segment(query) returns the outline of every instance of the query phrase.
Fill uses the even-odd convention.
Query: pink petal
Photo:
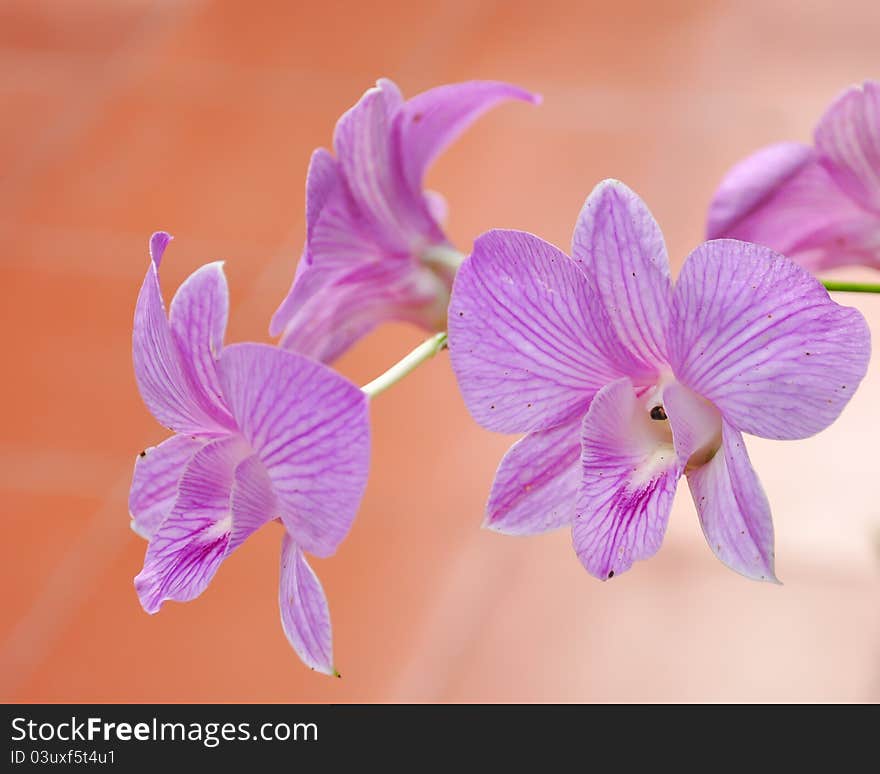
[[[514,444],[502,460],[495,477],[487,507],[485,526],[495,531],[513,535],[525,535],[538,534],[572,524],[576,498],[582,474],[580,432],[580,419],[548,430],[532,432]]]
[[[161,231],[152,233],[149,244],[149,250],[151,261],[158,270],[166,248],[173,238],[169,233]]]
[[[404,106],[404,98],[399,88],[394,81],[388,78],[378,78],[376,84],[376,89],[382,92],[387,117],[390,123],[396,114]]]
[[[252,534],[278,514],[278,502],[268,473],[257,455],[251,455],[240,462],[234,473],[234,481],[231,493],[231,513],[232,519],[228,553],[234,551]]]
[[[136,380],[144,403],[159,422],[174,431],[185,434],[199,434],[224,432],[228,427],[217,418],[214,406],[206,401],[201,391],[196,388],[180,353],[166,314],[159,283],[158,265],[169,237],[161,232],[151,239],[151,262],[139,294],[135,311],[133,335],[133,357]]]
[[[390,81],[380,81],[378,86],[368,90],[357,104],[344,114],[337,124],[334,136],[334,147],[345,177],[347,187],[358,207],[378,228],[377,234],[385,249],[408,252],[425,239],[429,241],[443,241],[443,235],[429,217],[419,191],[417,197],[408,189],[400,172],[399,163],[392,148],[391,137],[392,117],[398,107],[399,93]]]
[[[669,340],[671,363],[678,379],[717,406],[728,421],[739,430],[768,438],[789,439],[808,437],[827,427],[841,412],[866,372],[870,349],[870,334],[859,311],[836,304],[817,280],[800,267],[768,248],[732,240],[716,240],[699,246],[686,261],[675,290]]]
[[[281,577],[279,589],[279,602],[283,629],[290,643],[302,661],[312,669],[330,675],[336,674],[333,662],[331,625],[328,604],[321,584],[300,550],[289,535],[285,534],[282,542],[281,565]]]
[[[816,160],[811,147],[798,143],[782,142],[765,147],[734,165],[723,178],[710,204],[707,227],[707,240],[733,236],[738,223],[763,203],[780,186],[805,166]]]
[[[287,296],[273,316],[269,333],[274,336],[296,330],[308,316],[303,310],[317,294],[326,292],[350,273],[387,262],[393,262],[396,266],[411,265],[410,257],[388,254],[378,242],[374,231],[358,211],[345,191],[339,190],[325,206],[311,229],[311,238],[297,267],[295,278]],[[333,291],[329,290],[328,298],[333,301]]]
[[[620,360],[619,347],[589,281],[572,260],[552,245],[524,232],[493,230],[477,238],[472,254],[458,270],[449,310],[450,359],[466,404],[476,421],[488,429],[518,434],[548,428],[583,415],[597,390],[635,367]]]
[[[615,180],[607,180],[597,185],[584,204],[574,233],[572,255],[591,279],[599,294],[613,328],[621,342],[640,363],[642,374],[654,374],[666,361],[664,334],[668,323],[672,289],[667,253],[660,229],[643,201],[625,185]]]
[[[708,463],[689,472],[688,477],[690,488],[707,542],[721,561],[733,570],[752,579],[776,581],[774,570],[773,528],[768,501],[749,459],[742,435],[725,421],[723,428],[723,447]]]
[[[847,264],[880,265],[880,218],[862,208],[835,183],[827,169],[816,158],[812,151],[796,144],[770,147],[743,162],[726,177],[712,203],[708,231],[710,238],[727,237],[765,245],[789,257],[811,271],[819,271]]]
[[[339,191],[343,184],[338,162],[333,157],[327,149],[319,148],[313,152],[307,174],[306,191],[306,215],[307,243],[311,240],[318,219],[324,208]]]
[[[230,498],[235,468],[247,453],[247,447],[238,436],[212,441],[197,452],[187,466],[180,480],[178,497],[169,515],[161,524],[149,543],[143,569],[135,579],[135,587],[143,607],[149,613],[157,612],[165,600],[188,601],[200,595],[205,589],[227,553],[231,525]]]
[[[170,513],[178,494],[178,485],[187,464],[204,443],[189,436],[176,435],[167,439],[157,446],[146,449],[136,458],[133,479],[129,496],[129,511],[132,518],[131,526],[137,534],[148,540],[152,537],[162,520]]]
[[[349,244],[338,251],[338,257],[332,253],[328,256],[319,248],[316,255],[308,249],[313,238],[320,218],[334,201],[343,203],[336,205],[337,209],[341,207],[344,217],[340,233],[347,243],[356,223],[355,206],[344,188],[338,163],[326,149],[318,148],[312,155],[307,175],[306,190],[306,246],[297,268],[294,280],[287,296],[274,314],[270,324],[270,335],[277,336],[281,334],[291,319],[312,294],[331,281],[340,270],[345,270],[364,253],[363,246],[355,239],[353,247]],[[375,260],[376,254],[370,251],[368,260]]]
[[[194,391],[200,394],[200,402],[221,424],[232,427],[231,419],[223,403],[216,371],[216,361],[222,351],[228,316],[229,305],[228,288],[221,261],[201,266],[180,287],[172,300],[169,314],[170,324],[180,356]]]
[[[499,103],[512,99],[539,104],[540,97],[507,83],[492,81],[470,81],[461,83],[445,85],[428,90],[407,101],[395,116],[394,133],[402,161],[404,177],[412,193],[421,192],[424,174],[433,161],[477,119]]]
[[[582,454],[583,478],[577,498],[573,528],[574,547],[585,569],[603,581],[629,569],[633,562],[653,556],[662,543],[677,483],[683,468],[673,447],[667,423],[650,420],[648,406],[637,398],[631,380],[621,379],[605,387],[596,395],[582,424]]]
[[[324,362],[331,362],[361,338],[387,320],[408,322],[430,331],[441,329],[445,326],[448,290],[440,278],[428,269],[419,267],[408,260],[391,259],[357,266],[314,291],[288,320],[280,346]]]
[[[281,346],[329,361],[380,322],[395,318],[394,308],[383,309],[388,292],[399,295],[401,288],[413,283],[418,267],[411,255],[390,253],[381,243],[380,234],[360,210],[343,185],[333,190],[309,226],[309,238],[289,293],[273,317],[270,327],[270,335],[283,334]],[[335,319],[349,317],[347,306],[351,304],[374,307],[375,322],[348,335],[338,336],[342,324]],[[440,294],[444,299],[448,291],[435,283],[431,287],[429,296],[419,300],[428,303]],[[350,298],[342,297],[338,288],[356,285],[363,282],[363,288],[351,287]],[[326,329],[315,318],[329,318],[330,322]],[[329,340],[337,336],[345,342],[344,346]],[[375,274],[378,278],[375,287],[369,283]]]
[[[357,387],[326,367],[305,357],[269,346],[257,344],[238,344],[226,347],[220,359],[219,374],[229,406],[243,434],[265,467],[277,495],[281,519],[299,546],[320,556],[331,555],[350,529],[365,487],[369,465],[369,431],[367,398]]]
[[[880,215],[880,83],[867,81],[862,88],[855,85],[838,97],[822,117],[815,131],[815,143],[823,162],[839,185],[865,208]]]
[[[425,190],[424,195],[425,203],[432,218],[440,227],[447,221],[449,212],[448,202],[443,195],[438,192],[430,190]]]

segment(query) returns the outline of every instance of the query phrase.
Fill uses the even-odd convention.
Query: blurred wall
[[[334,122],[378,76],[390,76],[410,95],[438,83],[473,78],[506,79],[544,94],[544,106],[504,105],[480,121],[432,170],[429,181],[451,204],[450,235],[464,251],[481,231],[494,226],[528,229],[567,249],[576,214],[591,187],[603,177],[619,177],[645,197],[664,230],[675,267],[700,240],[707,201],[726,167],[762,144],[783,139],[806,140],[829,99],[849,83],[880,75],[880,11],[876,2],[639,2],[452,0],[442,2],[320,3],[145,0],[1,0],[0,7],[0,270],[3,284],[0,461],[3,512],[0,698],[7,701],[873,701],[880,697],[880,507],[876,493],[880,369],[875,359],[865,383],[837,425],[799,444],[750,441],[752,457],[774,509],[780,586],[754,584],[724,569],[705,545],[685,486],[681,490],[662,552],[612,583],[601,584],[582,571],[565,532],[527,540],[480,531],[483,504],[498,461],[512,439],[489,434],[468,419],[444,354],[375,402],[374,461],[368,492],[354,529],[335,557],[315,563],[330,598],[340,681],[304,669],[284,640],[277,613],[278,529],[270,524],[224,566],[204,596],[186,605],[170,603],[154,618],[142,612],[132,587],[146,545],[129,530],[126,498],[135,453],[165,436],[139,401],[130,360],[131,319],[153,229],[176,235],[162,268],[166,294],[203,261],[225,259],[234,303],[228,340],[267,340],[268,319],[290,283],[303,238],[304,177],[311,150],[330,143]],[[359,345],[338,366],[361,383],[376,375],[421,339],[418,331],[389,325]],[[880,298],[847,298],[858,305],[880,332]]]

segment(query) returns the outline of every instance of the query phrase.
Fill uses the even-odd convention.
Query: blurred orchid
[[[155,614],[165,600],[188,601],[202,593],[223,561],[264,523],[279,517],[284,527],[279,598],[283,628],[292,646],[307,665],[324,673],[334,673],[329,612],[321,584],[305,559],[304,550],[324,558],[334,553],[351,526],[365,486],[369,461],[369,432],[366,395],[339,375],[302,356],[257,343],[222,347],[228,313],[228,290],[221,263],[211,263],[197,270],[179,288],[166,315],[159,283],[159,265],[170,235],[157,232],[150,242],[151,261],[136,304],[132,356],[142,399],[156,419],[176,433],[161,444],[142,453],[136,461],[129,502],[133,529],[149,541],[143,569],[134,582],[144,610]]]
[[[395,83],[383,78],[340,118],[334,133],[335,158],[325,148],[314,151],[308,171],[306,197],[306,244],[291,289],[271,321],[270,334],[281,335],[281,346],[329,363],[384,320],[408,321],[430,331],[444,330],[451,282],[462,257],[447,240],[440,225],[445,218],[446,204],[440,195],[423,189],[424,174],[436,157],[482,114],[503,100],[514,99],[537,103],[539,98],[511,85],[483,80],[436,87],[405,101]]]
[[[528,434],[510,448],[499,467],[487,506],[486,526],[510,534],[533,534],[571,525],[575,550],[587,571],[604,580],[618,574],[660,549],[678,479],[686,474],[707,542],[722,562],[750,578],[774,580],[773,529],[769,505],[746,452],[742,432],[775,439],[801,439],[823,430],[839,415],[866,372],[870,346],[867,326],[859,311],[838,305],[809,273],[768,248],[732,240],[705,242],[689,256],[673,289],[663,235],[644,203],[619,181],[604,181],[588,197],[574,232],[573,259],[530,233],[494,230],[480,237],[458,273],[451,298],[449,342],[452,364],[467,406],[476,421],[492,431]]]
[[[813,147],[791,142],[770,145],[735,165],[723,179],[710,205],[707,228],[707,238],[731,237],[766,245],[786,255],[811,271],[821,271],[848,264],[862,264],[880,269],[880,83],[869,81],[862,87],[852,87],[837,98],[826,111],[815,130]]]

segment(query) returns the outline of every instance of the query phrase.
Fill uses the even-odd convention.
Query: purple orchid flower
[[[271,321],[270,334],[281,335],[280,345],[329,363],[383,321],[407,321],[430,331],[444,331],[450,287],[462,257],[447,240],[441,227],[447,209],[440,194],[423,190],[423,177],[434,159],[478,117],[503,100],[516,99],[538,104],[540,97],[501,82],[475,81],[437,87],[405,101],[395,83],[382,78],[338,121],[334,136],[335,159],[325,148],[314,151],[308,171],[306,198],[306,244],[291,289]]]
[[[766,245],[786,255],[811,271],[820,271],[848,264],[861,264],[880,269],[880,83],[867,81],[862,88],[852,87],[839,96],[829,107],[816,128],[813,147],[791,142],[771,145],[740,162],[728,172],[713,198],[708,214],[707,239],[729,237]]]
[[[365,487],[369,462],[369,429],[366,397],[358,388],[328,368],[305,357],[262,344],[222,345],[228,317],[228,290],[221,263],[211,263],[195,271],[178,290],[166,315],[159,283],[159,265],[170,235],[156,232],[150,242],[151,262],[138,298],[134,321],[133,354],[136,378],[144,402],[156,419],[176,434],[138,456],[129,501],[133,530],[150,541],[142,571],[134,580],[143,609],[155,614],[165,600],[189,601],[202,593],[222,562],[265,523],[278,517],[286,530],[282,542],[279,602],[283,629],[300,658],[313,669],[334,674],[329,612],[324,592],[302,551],[325,557],[333,554],[351,526]]]
[[[766,247],[730,240],[704,242],[689,256],[673,288],[663,236],[645,204],[622,183],[605,180],[588,197],[574,232],[573,259],[530,233],[494,230],[480,237],[459,272],[451,295],[449,340],[452,364],[467,406],[476,421],[492,431],[528,434],[512,446],[499,466],[487,507],[486,526],[507,534],[533,534],[572,525],[575,551],[589,572],[604,580],[653,555],[661,545],[678,479],[686,474],[705,536],[722,563],[751,578],[774,580],[773,528],[768,503],[747,454],[742,432],[775,439],[805,438],[825,428],[839,415],[866,372],[870,345],[867,325],[858,311],[835,304],[820,283],[802,268]]]

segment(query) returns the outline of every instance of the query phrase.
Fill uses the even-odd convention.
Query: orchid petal
[[[313,152],[307,173],[306,192],[306,242],[310,242],[317,222],[323,209],[340,190],[343,184],[339,164],[325,148],[319,148]]]
[[[597,185],[584,204],[574,233],[572,255],[592,280],[600,296],[613,328],[621,342],[642,365],[641,372],[648,374],[656,373],[666,360],[664,334],[668,324],[672,290],[667,252],[661,231],[644,202],[624,184],[614,180],[606,180]]]
[[[187,434],[201,434],[224,431],[228,428],[216,419],[214,409],[195,386],[182,359],[166,313],[159,283],[158,266],[170,237],[162,231],[151,238],[150,246],[152,259],[139,294],[135,311],[132,349],[135,374],[141,396],[148,409],[160,423],[176,432]]]
[[[377,78],[376,87],[382,94],[387,116],[389,122],[392,122],[394,117],[404,104],[404,98],[399,88],[395,82],[388,78]]]
[[[227,553],[234,551],[252,534],[277,515],[278,509],[277,498],[267,471],[257,455],[251,455],[241,461],[235,470],[231,496],[231,514],[232,518],[229,545]]]
[[[299,546],[319,556],[331,555],[347,533],[355,516],[365,487],[369,464],[369,428],[366,396],[354,385],[328,368],[305,357],[269,346],[257,344],[237,344],[225,348],[219,363],[219,374],[224,393],[243,434],[264,465],[277,495],[281,519]]]
[[[326,203],[310,228],[310,236],[288,295],[273,316],[270,326],[270,334],[274,336],[298,327],[310,316],[302,309],[311,302],[315,295],[324,292],[348,275],[359,270],[369,271],[369,266],[390,262],[399,267],[412,265],[406,257],[387,253],[378,240],[375,229],[366,221],[347,192],[339,187]]]
[[[795,144],[785,144],[765,149],[737,165],[723,181],[711,205],[708,232],[709,238],[728,237],[764,245],[784,254],[809,270],[818,271],[849,263],[859,263],[880,266],[880,223],[876,215],[864,210],[835,183],[826,167],[818,161],[811,149]]]
[[[374,260],[377,254],[369,249],[365,251],[364,237],[350,195],[345,192],[338,163],[326,149],[318,148],[312,155],[307,175],[306,192],[306,245],[288,294],[272,318],[269,331],[272,336],[280,335],[293,317],[309,297],[332,281],[333,277],[368,253],[368,260]],[[310,248],[322,214],[331,222],[330,251],[320,244]],[[343,218],[328,212],[336,201],[335,209],[342,209]],[[372,247],[368,236],[365,243]]]
[[[149,251],[152,264],[158,269],[160,265],[165,251],[168,245],[173,238],[169,233],[162,231],[152,233],[149,244]]]
[[[337,674],[333,664],[331,622],[326,597],[318,578],[291,537],[285,533],[282,544],[281,563],[281,578],[279,588],[279,602],[283,629],[291,645],[304,663],[314,670],[330,675]]]
[[[345,177],[347,187],[360,210],[367,214],[370,220],[378,226],[377,235],[383,245],[389,250],[407,252],[421,239],[442,240],[442,234],[428,216],[421,198],[421,191],[415,196],[407,190],[392,150],[391,137],[391,117],[398,106],[399,94],[389,81],[381,81],[378,86],[368,90],[356,105],[344,114],[337,124],[334,136],[334,147]]]
[[[188,463],[204,443],[189,436],[176,435],[167,439],[157,446],[146,449],[136,458],[133,479],[129,496],[129,511],[132,518],[131,526],[138,535],[149,540],[158,528],[162,520],[168,516],[177,498],[179,482]]]
[[[431,217],[440,227],[447,221],[449,213],[448,203],[445,197],[438,192],[431,190],[427,190],[423,192],[426,206]]]
[[[388,260],[358,266],[316,290],[288,320],[280,346],[324,362],[331,362],[357,341],[383,322],[394,320],[409,322],[428,330],[442,329],[445,322],[447,289],[437,275],[426,269],[414,269],[409,261]]]
[[[748,578],[775,581],[773,544],[774,538],[769,503],[749,459],[742,435],[725,421],[723,428],[723,446],[710,461],[688,473],[688,480],[706,540],[719,559],[730,568]]]
[[[229,303],[228,288],[221,261],[203,266],[190,275],[177,291],[170,305],[169,321],[181,359],[195,392],[200,393],[200,404],[214,416],[218,423],[233,427],[233,423],[222,401],[216,370],[216,361],[221,352],[228,319]]]
[[[628,372],[627,366],[618,362],[619,346],[609,334],[610,326],[587,278],[570,258],[545,241],[524,232],[495,230],[478,237],[472,254],[458,270],[449,310],[449,333],[451,360],[466,405],[477,422],[491,430],[514,433],[545,429],[583,415],[597,389]]]
[[[421,191],[425,172],[435,159],[477,119],[499,103],[513,99],[539,104],[540,97],[507,83],[492,81],[471,81],[436,87],[422,93],[407,101],[396,114],[393,130],[402,162],[404,178],[413,194]]]
[[[155,418],[164,426],[181,433],[199,433],[215,424],[193,394],[193,389],[180,359],[164,308],[155,265],[151,263],[139,294],[135,313],[133,339],[133,358],[136,378],[142,399]]]
[[[867,209],[880,215],[880,83],[867,81],[862,88],[854,86],[838,97],[825,113],[815,131],[815,144],[829,172],[841,188]]]
[[[792,142],[782,142],[763,148],[734,165],[723,178],[710,204],[707,227],[707,240],[731,236],[740,221],[761,205],[777,189],[806,165],[815,161],[815,153],[809,146]]]
[[[808,437],[827,427],[841,412],[866,372],[870,349],[870,333],[859,311],[836,304],[817,280],[797,265],[766,247],[729,240],[716,240],[699,246],[686,261],[675,289],[669,340],[671,363],[678,379],[716,405],[727,420],[738,430],[768,438],[791,439]]]
[[[502,459],[494,480],[487,507],[485,526],[497,532],[514,535],[538,534],[571,525],[579,485],[582,477],[580,431],[580,419],[548,430],[532,432],[515,443]]]
[[[582,426],[582,454],[583,478],[576,501],[573,534],[574,547],[582,563],[591,574],[603,580],[619,575],[637,561],[654,555],[662,543],[677,483],[683,468],[670,441],[662,436],[664,422],[655,422],[649,418],[648,409],[636,396],[632,382],[625,378],[606,386],[594,398]]]
[[[135,578],[135,587],[143,607],[149,613],[157,612],[165,600],[188,601],[202,594],[226,555],[231,527],[230,498],[235,468],[248,451],[241,438],[233,436],[210,442],[195,454],[180,479],[179,494],[170,514],[161,524],[149,543],[142,572]]]

